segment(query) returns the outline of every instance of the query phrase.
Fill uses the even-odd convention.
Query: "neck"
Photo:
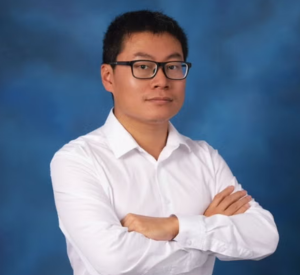
[[[161,123],[147,123],[129,118],[129,117],[120,114],[114,110],[114,113],[116,117],[126,130],[129,132],[139,145],[142,148],[151,155],[157,160],[161,152],[165,146],[167,141],[168,134],[169,120]]]

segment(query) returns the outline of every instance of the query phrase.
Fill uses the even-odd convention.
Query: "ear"
[[[113,94],[113,71],[112,67],[108,64],[102,64],[101,67],[101,77],[104,88],[109,92],[112,92]]]

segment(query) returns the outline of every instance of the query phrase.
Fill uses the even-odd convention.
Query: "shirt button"
[[[187,240],[187,245],[192,245],[192,241],[191,240]]]

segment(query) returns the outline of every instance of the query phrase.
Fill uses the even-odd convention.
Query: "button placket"
[[[172,204],[170,199],[168,196],[167,184],[168,184],[165,179],[164,181],[164,176],[162,172],[157,169],[156,174],[158,185],[159,185],[161,194],[162,202],[164,208],[164,212],[166,216],[168,216],[172,214]]]
[[[164,201],[163,190],[161,184],[159,180],[158,174],[159,170],[159,162],[156,162],[155,165],[155,178],[156,182],[160,197],[161,203],[163,210],[164,215],[165,215],[167,211],[166,210],[165,204]]]

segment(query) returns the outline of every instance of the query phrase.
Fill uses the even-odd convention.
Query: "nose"
[[[152,83],[151,83],[153,88],[157,88],[168,89],[169,87],[169,79],[166,77],[162,66],[159,66],[157,73],[153,79],[152,78]]]

